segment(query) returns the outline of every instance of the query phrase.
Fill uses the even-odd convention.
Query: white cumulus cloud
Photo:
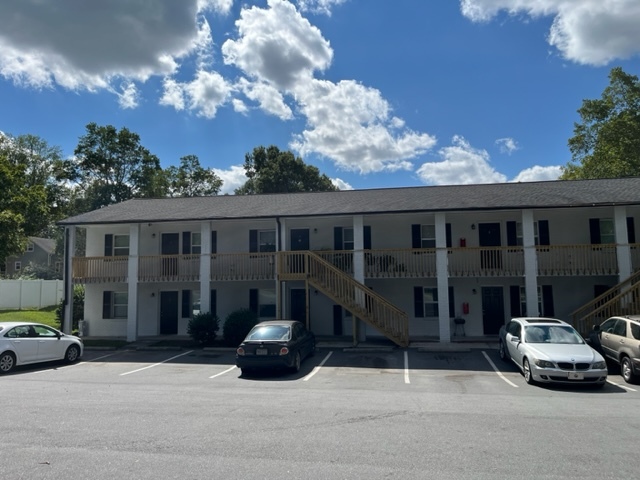
[[[338,6],[346,2],[348,0],[297,0],[300,11],[308,11],[314,13],[319,13],[329,15],[331,15],[332,9],[336,6]]]
[[[505,153],[509,155],[520,148],[517,143],[513,138],[506,137],[508,138],[501,138],[496,140],[495,142],[498,146],[501,153]]]
[[[233,194],[236,188],[238,188],[243,185],[247,180],[244,167],[240,165],[232,166],[228,169],[219,169],[213,168],[214,173],[224,181],[221,189],[220,194]]]
[[[562,173],[562,166],[534,166],[521,171],[512,181],[515,182],[527,182],[536,181],[557,180]]]
[[[616,59],[628,58],[640,54],[640,2],[636,0],[461,0],[461,13],[472,21],[481,22],[490,21],[502,11],[512,16],[521,15],[534,18],[544,16],[553,17],[553,23],[547,39],[548,43],[558,49],[563,57],[580,64],[605,65]]]
[[[332,178],[331,180],[332,184],[340,190],[353,190],[353,187],[348,183],[339,178]]]

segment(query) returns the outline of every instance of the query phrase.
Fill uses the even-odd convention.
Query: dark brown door
[[[505,324],[504,300],[502,287],[482,287],[482,302],[483,326],[485,335],[497,335],[501,326]]]
[[[290,251],[308,251],[310,247],[309,229],[292,229],[290,232]],[[304,265],[305,256],[302,254],[290,256],[290,268],[292,273],[304,273],[305,269],[305,263]]]
[[[161,255],[179,255],[179,233],[162,233],[161,250]],[[162,258],[162,276],[175,276],[178,272],[178,257]]]
[[[306,325],[306,294],[305,289],[291,289],[290,294],[290,314],[292,320],[297,320]]]
[[[178,333],[178,291],[170,291],[168,292],[160,292],[160,335],[170,335]]]
[[[478,225],[479,233],[479,243],[480,247],[497,247],[501,246],[501,242],[500,223],[482,223]],[[500,269],[502,261],[501,252],[499,249],[493,250],[481,250],[481,269]]]

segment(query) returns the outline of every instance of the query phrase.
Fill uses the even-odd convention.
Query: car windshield
[[[525,326],[525,341],[528,343],[544,343],[567,344],[583,344],[584,342],[580,336],[571,326],[541,325],[535,326]]]
[[[290,331],[289,327],[282,325],[270,325],[268,326],[263,326],[257,327],[249,333],[246,339],[247,341],[266,340],[288,340]]]

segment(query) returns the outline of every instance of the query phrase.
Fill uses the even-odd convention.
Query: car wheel
[[[529,361],[525,358],[523,361],[523,372],[525,380],[527,384],[531,385],[535,384],[535,380],[533,378]]]
[[[298,350],[295,354],[292,367],[292,371],[296,373],[299,372],[301,365],[301,358],[300,353]]]
[[[4,352],[0,357],[0,374],[4,374],[10,372],[14,368],[16,361],[15,355],[10,352]]]
[[[503,341],[500,341],[499,344],[499,355],[501,359],[502,360],[506,362],[507,360],[508,362],[508,355],[506,350],[506,346],[505,346]]]
[[[246,368],[241,368],[241,373],[243,376],[247,376],[250,372],[250,369]]]
[[[621,373],[626,383],[634,383],[636,380],[636,376],[633,371],[631,360],[629,357],[623,357],[621,361],[620,366]]]
[[[78,360],[78,359],[80,355],[80,350],[78,346],[76,345],[72,345],[70,346],[69,346],[65,354],[65,356],[64,360],[68,363],[72,363]]]

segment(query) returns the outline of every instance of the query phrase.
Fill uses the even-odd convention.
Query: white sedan
[[[81,358],[83,351],[83,344],[81,339],[75,336],[65,334],[53,328],[42,324],[22,322],[1,322],[0,327],[0,374],[8,373],[16,366],[58,360],[64,360],[71,363]]]
[[[542,383],[587,384],[602,387],[606,382],[608,372],[604,358],[587,344],[578,332],[569,324],[561,320],[550,318],[535,318],[515,318],[499,330],[499,352],[501,359],[507,361],[511,359],[523,373],[525,380],[528,384]]]

